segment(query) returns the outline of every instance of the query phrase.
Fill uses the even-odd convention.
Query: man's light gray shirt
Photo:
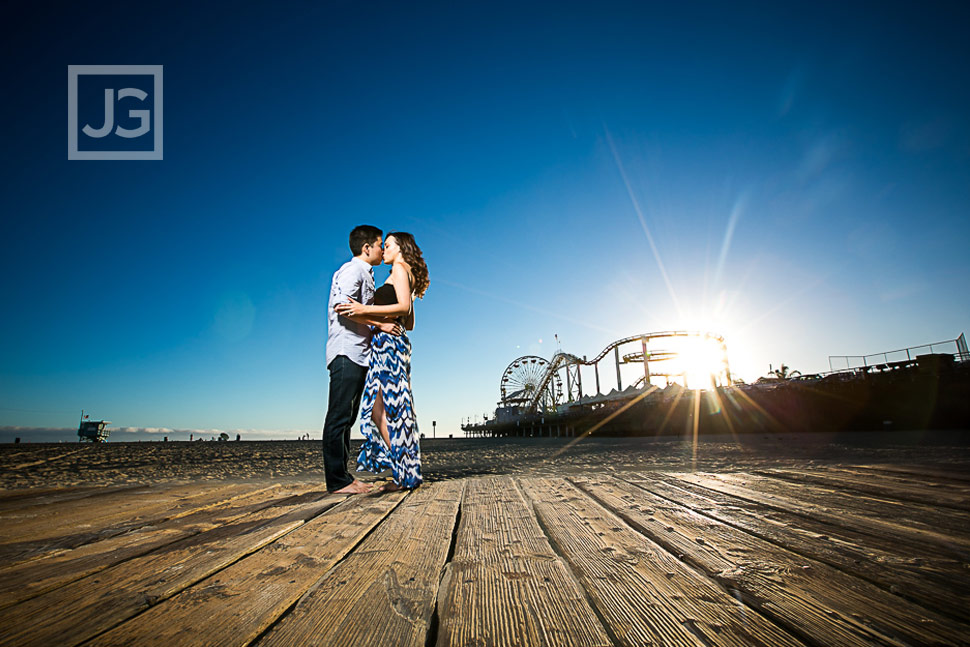
[[[327,366],[339,355],[344,355],[360,366],[367,367],[370,349],[371,329],[368,325],[355,322],[336,313],[335,308],[338,304],[347,302],[351,298],[366,305],[373,305],[375,287],[373,269],[368,263],[355,257],[346,263],[334,274],[331,286],[328,309],[328,337],[326,347],[326,360]]]

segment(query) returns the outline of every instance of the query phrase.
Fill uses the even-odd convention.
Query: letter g
[[[118,125],[116,129],[116,134],[125,138],[134,138],[143,135],[149,131],[150,127],[150,110],[129,110],[129,117],[139,119],[140,125],[135,129],[126,129]],[[125,88],[118,91],[118,100],[128,97],[134,97],[143,102],[146,98],[148,93],[136,88]]]

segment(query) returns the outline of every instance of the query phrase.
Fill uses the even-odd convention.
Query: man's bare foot
[[[370,484],[364,483],[358,480],[354,480],[352,483],[338,490],[334,491],[334,493],[344,494],[350,494],[367,493],[371,491],[372,487]]]

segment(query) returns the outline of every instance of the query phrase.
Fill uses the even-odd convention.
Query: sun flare
[[[726,348],[720,340],[712,337],[684,338],[677,347],[677,355],[673,363],[675,367],[674,372],[679,373],[683,379],[685,387],[693,389],[707,389],[713,386],[723,386],[729,383],[729,370],[726,354]]]

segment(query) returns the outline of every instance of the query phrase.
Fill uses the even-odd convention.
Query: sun
[[[677,356],[674,362],[676,372],[681,374],[684,380],[684,386],[693,389],[708,389],[714,386],[726,385],[728,378],[728,369],[725,345],[718,339],[712,336],[684,338],[678,345]]]

